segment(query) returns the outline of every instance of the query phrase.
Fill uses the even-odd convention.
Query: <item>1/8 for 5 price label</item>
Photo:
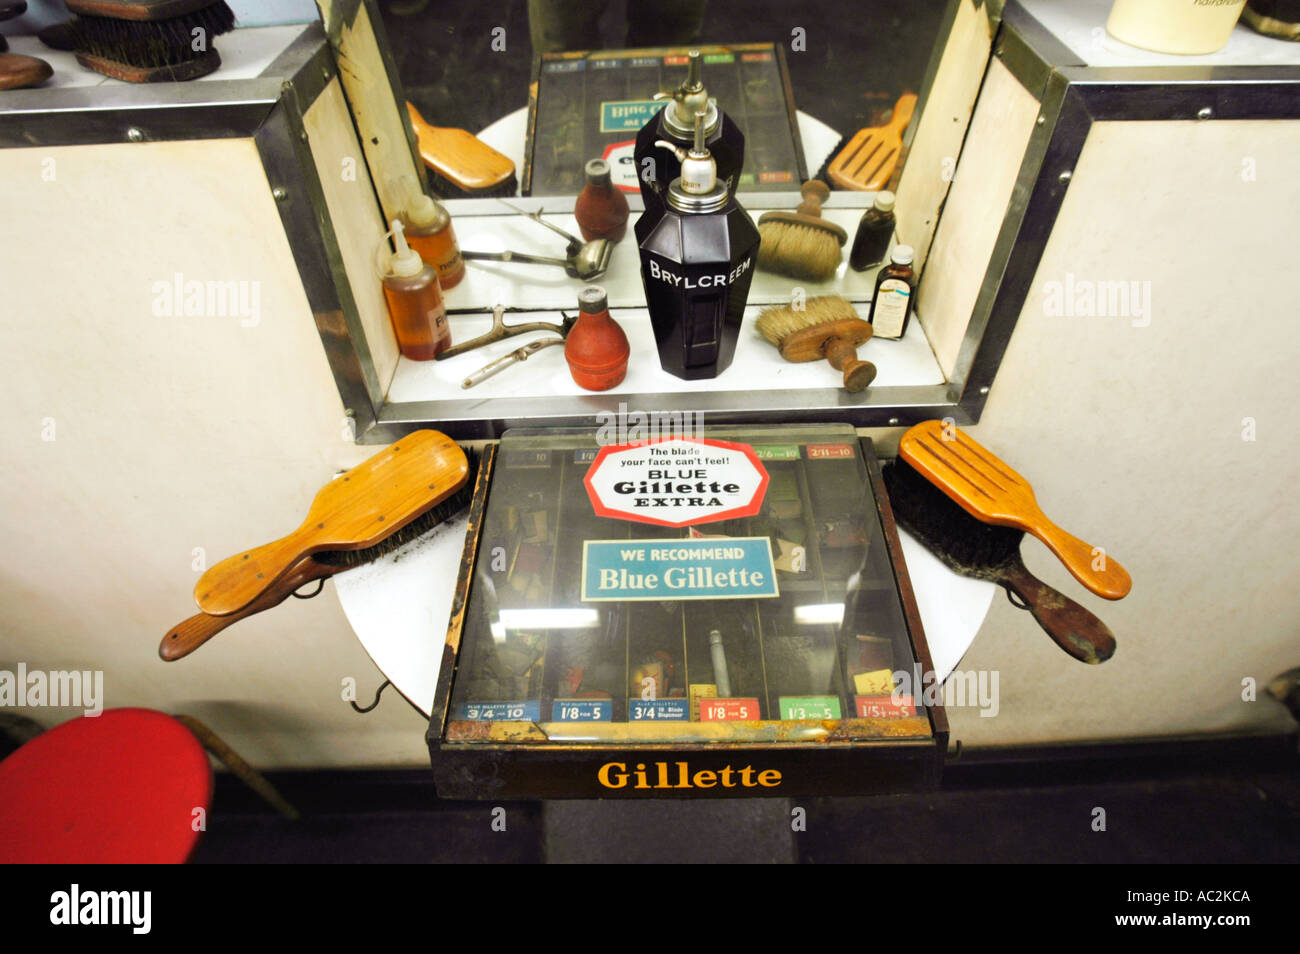
[[[699,700],[701,721],[753,721],[761,718],[758,698],[703,698]]]

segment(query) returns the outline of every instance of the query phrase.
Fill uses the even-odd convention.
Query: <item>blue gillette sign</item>
[[[769,538],[764,537],[720,537],[716,538],[600,541],[586,541],[584,545],[582,601],[772,598],[779,595]]]

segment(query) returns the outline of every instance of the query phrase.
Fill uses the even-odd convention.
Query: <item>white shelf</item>
[[[861,317],[866,317],[879,266],[860,273],[847,267],[847,250],[834,278],[822,283],[803,282],[756,270],[733,363],[718,378],[686,381],[669,374],[660,367],[640,274],[639,257],[632,228],[640,213],[633,211],[627,236],[616,245],[607,272],[594,282],[606,290],[613,315],[628,335],[633,355],[625,381],[605,395],[715,394],[784,391],[834,391],[843,378],[824,361],[792,365],[755,331],[754,321],[764,305],[789,303],[796,287],[810,296],[839,293],[854,303]],[[560,345],[547,348],[472,388],[463,390],[460,383],[472,372],[546,334],[537,332],[501,341],[445,361],[400,360],[386,398],[391,405],[528,399],[579,398],[592,395],[572,382]],[[488,303],[529,309],[506,314],[506,324],[562,320],[559,310],[576,314],[576,295],[582,284],[558,267],[495,262],[467,261],[465,279],[445,295],[454,344],[471,339],[491,329],[491,315],[482,311]],[[460,214],[483,206],[448,202],[461,249],[562,255],[565,239],[517,214]],[[871,392],[882,388],[938,386],[946,381],[918,320],[912,320],[903,340],[872,340],[858,354],[877,365],[878,375],[871,389],[856,396],[841,391],[841,402],[867,404]],[[836,197],[837,203],[852,202],[854,207],[827,207],[823,215],[852,236],[870,196],[859,194],[848,198]],[[577,235],[577,224],[570,212],[543,214],[544,219]],[[513,201],[523,209],[538,208],[539,200],[524,198]],[[756,220],[770,203],[747,210]]]
[[[1300,42],[1287,41],[1259,34],[1243,22],[1238,22],[1226,46],[1217,52],[1203,55],[1184,55],[1157,53],[1131,46],[1106,33],[1105,25],[1113,4],[1112,0],[1020,0],[1022,6],[1090,67],[1281,66],[1300,65]]]
[[[795,364],[783,360],[776,349],[756,332],[753,320],[761,308],[751,305],[746,311],[732,366],[717,378],[687,381],[671,375],[661,369],[646,308],[615,309],[613,315],[628,335],[632,353],[627,378],[617,388],[602,393],[611,395],[710,392],[741,392],[835,388],[843,379],[826,361]],[[550,398],[591,395],[573,383],[561,346],[549,347],[468,390],[459,384],[471,372],[546,334],[536,332],[505,340],[444,361],[400,361],[388,393],[389,402],[471,401],[534,396]],[[903,339],[895,341],[873,340],[859,350],[859,357],[877,364],[879,374],[871,388],[941,385],[945,380],[918,321],[913,319]],[[468,340],[491,329],[491,316],[452,316],[453,342]],[[555,312],[507,313],[507,324],[561,320]]]

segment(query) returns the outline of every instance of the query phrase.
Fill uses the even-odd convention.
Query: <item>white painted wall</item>
[[[374,714],[358,716],[341,699],[341,680],[354,677],[365,700],[382,679],[351,633],[329,584],[315,601],[290,600],[272,612],[239,623],[186,659],[167,665],[156,656],[158,642],[170,627],[193,612],[194,548],[204,548],[208,563],[294,529],[320,485],[373,452],[345,440],[342,407],[255,148],[250,140],[0,150],[0,202],[6,226],[0,236],[0,484],[5,502],[0,510],[0,668],[102,669],[108,706],[143,705],[202,717],[255,765],[427,763],[422,719],[392,692]],[[187,279],[259,282],[261,314],[255,326],[238,316],[155,315],[155,282],[170,282],[177,271]],[[68,710],[22,710],[47,726],[73,715]]]
[[[1292,724],[1273,700],[1242,701],[1242,679],[1267,680],[1300,662],[1300,507],[1294,502],[1300,462],[1293,421],[1300,333],[1295,306],[1300,293],[1294,238],[1300,215],[1300,122],[1098,122],[1092,129],[975,436],[1033,482],[1046,513],[1075,534],[1106,549],[1129,569],[1135,583],[1130,597],[1112,604],[1086,593],[1035,539],[1022,547],[1029,569],[1098,613],[1115,631],[1120,649],[1099,668],[1069,660],[1024,614],[999,597],[961,668],[999,669],[1003,703],[998,717],[982,719],[973,709],[951,711],[954,736],[970,744],[1092,739],[1205,731],[1267,731]],[[1135,281],[1150,293],[1150,316],[1052,317],[1047,306],[1052,281],[1064,286],[1069,274],[1078,281]]]

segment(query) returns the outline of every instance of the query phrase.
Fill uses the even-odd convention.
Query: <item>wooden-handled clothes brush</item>
[[[756,324],[757,329],[767,340],[778,348],[782,357],[791,362],[826,360],[836,369],[842,371],[844,387],[851,392],[863,391],[874,379],[878,370],[871,362],[857,359],[857,348],[871,338],[873,331],[871,324],[859,318],[852,304],[841,296],[817,296],[806,300],[802,309],[786,306],[771,306],[759,314]]]
[[[761,243],[757,263],[758,268],[798,279],[821,282],[832,278],[842,259],[842,248],[847,240],[847,233],[839,226],[821,217],[821,205],[830,195],[829,187],[818,179],[806,181],[801,188],[802,202],[794,212],[770,211],[760,215],[758,222]]]
[[[196,614],[176,626],[164,636],[159,646],[159,656],[166,661],[174,661],[186,656],[233,623],[277,606],[303,586],[355,567],[371,563],[391,553],[453,518],[468,507],[473,495],[479,455],[470,451],[467,455],[468,474],[461,486],[448,496],[443,496],[446,484],[439,483],[436,489],[426,485],[425,490],[439,502],[395,532],[372,546],[360,549],[323,550],[304,557],[243,609],[227,615]]]
[[[433,191],[443,197],[488,197],[513,196],[517,190],[516,166],[509,158],[464,129],[435,126],[426,121],[409,100],[405,105],[417,139],[418,150],[425,164],[433,174]]]
[[[1021,598],[1032,616],[1059,647],[1075,659],[1096,665],[1109,659],[1117,649],[1115,637],[1105,624],[1088,610],[1030,574],[1019,554],[1024,531],[984,523],[972,517],[902,459],[881,468],[894,517],[946,566],[961,575],[997,583]]]
[[[463,450],[444,433],[423,429],[406,436],[330,482],[317,493],[303,523],[286,537],[231,557],[207,569],[193,591],[199,608],[208,615],[225,616],[245,610],[305,557],[324,551],[357,551],[377,546],[462,488],[468,480],[469,463]]]
[[[477,455],[471,452],[467,455],[469,466],[468,478],[460,488],[420,516],[374,546],[356,550],[325,550],[303,558],[244,609],[224,616],[198,613],[179,624],[166,634],[159,645],[159,655],[165,661],[173,661],[187,656],[213,637],[236,622],[279,605],[305,585],[332,577],[336,573],[373,562],[391,553],[453,518],[468,507],[472,499],[477,468]]]
[[[982,522],[1024,530],[1041,539],[1080,583],[1102,598],[1117,600],[1128,594],[1133,581],[1122,565],[1103,551],[1073,536],[1051,522],[1039,507],[1030,484],[1001,459],[952,425],[934,419],[913,426],[900,438],[899,455],[965,510]]]
[[[235,16],[224,0],[65,0],[69,11],[77,15],[65,32],[48,37],[46,43],[72,42],[81,65],[119,80],[138,83],[192,80],[214,72],[222,63],[212,40],[234,29]]]
[[[902,95],[896,103],[891,120],[885,126],[862,128],[837,152],[827,167],[827,176],[834,185],[842,189],[860,191],[879,191],[886,188],[899,160],[902,148],[901,135],[911,120],[917,103],[917,96],[909,92]]]

